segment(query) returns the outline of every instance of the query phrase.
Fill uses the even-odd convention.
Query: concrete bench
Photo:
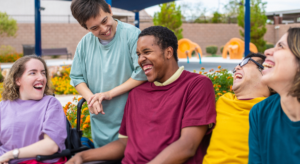
[[[67,55],[67,61],[70,56],[71,61],[72,59],[72,53],[68,52],[67,48],[51,48],[49,49],[42,49],[42,56],[52,56],[63,55]]]

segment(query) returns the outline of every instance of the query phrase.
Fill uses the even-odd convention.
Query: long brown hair
[[[300,28],[298,27],[294,27],[296,28],[290,28],[288,31],[288,35],[287,40],[288,46],[292,53],[296,57],[298,65],[297,71],[296,75],[294,79],[293,85],[290,90],[289,92],[289,96],[290,95],[297,98],[297,99],[300,104]]]
[[[45,68],[47,82],[45,87],[44,94],[50,95],[51,93],[48,82],[49,78],[47,66],[44,60],[41,58],[34,55],[29,55],[31,56],[25,56],[21,58],[16,61],[15,62],[11,68],[7,76],[4,81],[3,86],[4,90],[2,93],[2,99],[4,100],[8,100],[12,101],[17,99],[20,97],[19,92],[19,87],[16,83],[16,80],[21,77],[26,69],[25,65],[29,60],[34,59],[38,60],[42,62]]]

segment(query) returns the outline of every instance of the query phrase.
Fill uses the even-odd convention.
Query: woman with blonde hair
[[[61,104],[57,99],[50,95],[50,90],[48,82],[48,70],[45,61],[39,57],[33,56],[26,56],[17,60],[13,65],[4,81],[2,97],[3,101],[0,102],[0,164],[5,163],[39,163],[32,159],[37,155],[50,155],[62,151],[65,147],[64,143],[67,136],[66,127],[66,119]],[[67,160],[63,158],[45,161],[47,163],[62,163]]]
[[[290,28],[287,33],[283,35],[274,48],[269,49],[265,51],[266,59],[263,64],[264,66],[262,82],[267,85],[278,93],[257,104],[251,109],[249,118],[250,122],[249,143],[249,147],[250,151],[249,156],[249,164],[298,164],[300,161],[300,28]]]

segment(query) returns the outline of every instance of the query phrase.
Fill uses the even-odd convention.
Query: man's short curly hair
[[[138,38],[149,35],[155,37],[157,42],[156,43],[164,50],[169,47],[172,47],[173,49],[173,55],[177,63],[178,61],[177,52],[178,46],[178,42],[177,38],[173,32],[167,28],[166,27],[158,26],[152,26],[145,29],[140,33]]]

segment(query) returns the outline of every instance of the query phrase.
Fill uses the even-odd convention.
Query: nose
[[[265,50],[264,54],[267,56],[273,56],[275,49],[276,48],[271,48],[266,50]]]
[[[138,58],[138,62],[140,66],[146,59],[146,57],[144,55],[140,54]]]
[[[239,65],[238,64],[235,68],[235,70],[241,70],[241,66]]]
[[[105,30],[107,30],[105,25],[100,25],[100,29],[99,27],[100,31],[100,33],[103,33],[107,31]]]
[[[47,77],[46,76],[46,75],[42,73],[38,73],[38,80],[42,80]]]

